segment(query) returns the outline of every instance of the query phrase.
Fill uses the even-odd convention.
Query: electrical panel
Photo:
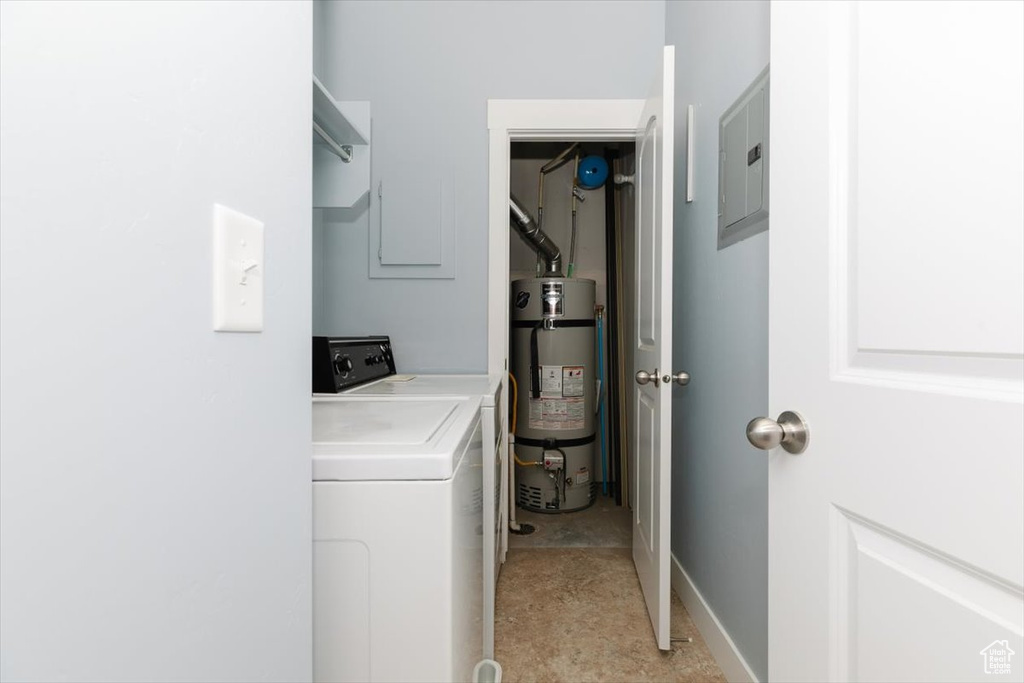
[[[718,249],[723,248],[768,229],[769,70],[767,66],[728,110],[721,116],[719,124],[719,170]]]

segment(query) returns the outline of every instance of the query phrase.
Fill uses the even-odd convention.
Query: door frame
[[[508,405],[509,309],[510,292],[509,247],[510,236],[509,209],[511,145],[512,141],[538,141],[563,139],[584,140],[635,141],[637,122],[643,110],[645,100],[639,99],[565,100],[518,100],[492,99],[487,102],[489,145],[488,176],[488,277],[487,312],[487,373],[501,377],[501,405]],[[506,513],[501,536],[501,557],[503,563],[508,547],[508,523],[512,504],[509,457],[502,464],[502,511]],[[501,436],[502,453],[508,453],[508,429]]]
[[[636,124],[643,110],[644,100],[633,99],[579,100],[518,100],[490,99],[487,104],[489,143],[488,182],[488,268],[487,339],[488,373],[502,375],[503,393],[507,395],[508,325],[508,304],[510,293],[509,268],[509,209],[511,141],[540,141],[556,139],[634,141]]]

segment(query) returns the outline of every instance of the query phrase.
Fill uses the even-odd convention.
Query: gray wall
[[[767,232],[717,252],[717,119],[769,61],[769,7],[767,2],[668,2],[666,14],[666,43],[676,45],[676,162],[674,267],[674,367],[691,373],[694,381],[683,391],[674,392],[672,549],[759,679],[767,677],[767,457],[747,444],[743,431],[750,418],[768,413],[767,335],[768,236]],[[695,201],[685,204],[686,105],[696,104]]]
[[[552,2],[457,1],[333,2],[325,5],[325,83],[339,99],[371,100],[374,144],[400,146],[423,172],[424,184],[435,184],[441,168],[454,175],[458,202],[455,210],[457,267],[454,280],[369,279],[368,208],[324,211],[324,283],[325,319],[315,321],[315,329],[336,334],[385,333],[392,335],[401,371],[486,371],[487,163],[487,98],[635,98],[645,96],[664,42],[664,1]],[[378,149],[374,153],[374,188],[380,171]],[[599,50],[582,47],[595,41],[603,47]]]
[[[289,3],[0,3],[0,167],[0,544],[0,679],[13,681],[302,680],[311,677],[311,576],[309,346],[310,321],[311,7]],[[211,216],[216,201],[264,220],[266,248],[265,330],[260,334],[219,334],[211,331]]]

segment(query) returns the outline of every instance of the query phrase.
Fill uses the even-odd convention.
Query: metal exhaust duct
[[[534,219],[515,197],[510,194],[510,213],[512,225],[524,240],[545,262],[545,277],[563,277],[561,266],[561,255],[560,250],[538,225]]]

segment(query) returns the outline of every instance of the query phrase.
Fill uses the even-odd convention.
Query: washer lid
[[[433,480],[448,479],[453,475],[479,414],[480,397],[429,398],[356,396],[349,394],[325,399],[314,399],[312,408],[313,428],[313,481],[391,480]]]

